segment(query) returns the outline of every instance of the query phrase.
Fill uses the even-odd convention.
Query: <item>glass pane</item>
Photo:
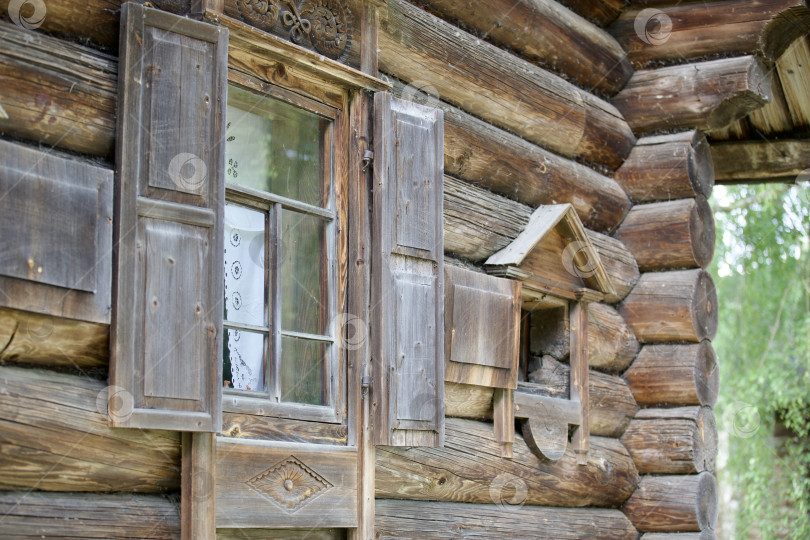
[[[225,235],[224,258],[225,286],[225,309],[224,316],[226,321],[237,322],[259,326],[266,325],[265,262],[265,213],[232,204],[225,204]]]
[[[317,217],[285,209],[282,213],[282,266],[281,271],[282,293],[282,329],[313,334],[323,335],[326,330],[329,307],[328,284],[328,269],[326,251],[326,221]]]
[[[318,405],[325,405],[329,402],[326,390],[324,365],[326,361],[326,343],[284,336],[282,340],[281,387],[281,400],[285,402],[303,403]]]
[[[294,199],[317,206],[328,205],[328,187],[330,178],[328,128],[330,122],[316,115],[268,97],[262,97],[234,87],[229,87],[226,156],[227,181]]]
[[[265,334],[233,329],[227,329],[225,337],[223,369],[223,387],[242,390],[264,391],[265,371]]]

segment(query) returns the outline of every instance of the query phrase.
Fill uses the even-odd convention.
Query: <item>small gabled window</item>
[[[336,310],[335,277],[335,247],[336,213],[334,209],[332,135],[335,121],[322,106],[318,114],[270,97],[230,86],[227,111],[225,235],[224,248],[224,286],[223,409],[228,411],[337,422],[337,358],[331,326]]]

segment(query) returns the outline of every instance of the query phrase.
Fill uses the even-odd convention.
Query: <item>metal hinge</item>
[[[374,153],[370,149],[365,149],[363,153],[362,162],[362,170],[365,172],[368,168],[368,167],[373,165]]]

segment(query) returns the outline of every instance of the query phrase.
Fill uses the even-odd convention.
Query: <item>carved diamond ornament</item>
[[[313,499],[332,487],[333,485],[294,456],[290,456],[263,472],[247,481],[247,485],[279,506],[288,513],[294,513]]]

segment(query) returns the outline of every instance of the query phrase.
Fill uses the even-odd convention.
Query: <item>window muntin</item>
[[[337,421],[335,397],[337,356],[330,324],[336,310],[335,262],[335,218],[333,195],[333,159],[332,136],[334,121],[274,99],[229,86],[226,156],[227,203],[225,210],[225,336],[223,376],[225,389],[224,408],[243,412],[251,406],[264,414]]]

